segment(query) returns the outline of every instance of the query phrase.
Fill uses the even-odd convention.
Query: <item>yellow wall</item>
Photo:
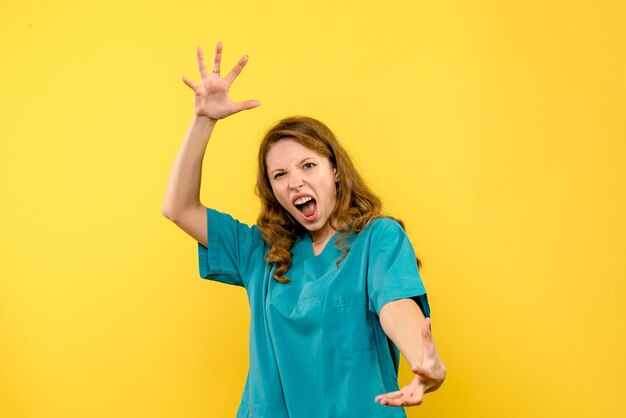
[[[411,417],[624,417],[626,260],[626,8],[619,1],[399,1],[377,2],[320,0],[315,2],[241,1],[22,1],[2,2],[0,21],[0,416],[10,418],[71,417],[234,417],[247,369],[247,304],[242,290],[199,280],[195,243],[160,214],[161,201],[168,173],[192,114],[192,96],[179,77],[197,77],[194,52],[198,44],[210,51],[218,40],[224,41],[224,69],[246,53],[252,58],[231,93],[235,99],[260,98],[263,107],[228,119],[219,125],[205,159],[202,202],[253,223],[258,206],[253,193],[254,159],[260,135],[276,120],[289,114],[307,114],[324,120],[336,131],[392,214],[404,220],[424,265],[423,273],[432,303],[435,336],[450,373],[446,384],[411,413]],[[400,380],[410,378],[405,367]]]

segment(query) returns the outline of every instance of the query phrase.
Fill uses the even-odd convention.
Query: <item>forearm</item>
[[[203,159],[209,139],[216,123],[213,119],[194,115],[193,119],[181,145],[170,173],[165,192],[162,208],[162,214],[171,219],[175,218],[177,214],[186,209],[201,205],[200,200],[200,188]]]
[[[419,366],[422,362],[423,356],[423,340],[421,332],[422,323],[425,319],[418,305],[412,299],[401,299],[385,304],[380,312],[380,323],[385,333],[396,345],[411,367]]]
[[[411,382],[400,390],[391,392],[377,396],[375,401],[387,406],[414,406],[422,403],[424,394],[435,390],[440,387],[446,376],[446,367],[441,361],[430,331],[430,319],[425,319],[417,303],[410,299],[401,299],[385,304],[380,312],[380,322],[386,335],[394,342],[410,365],[412,370],[415,375]]]

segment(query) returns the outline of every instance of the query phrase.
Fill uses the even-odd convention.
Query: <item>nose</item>
[[[289,187],[294,190],[299,190],[303,185],[303,177],[301,173],[297,170],[294,170],[291,174],[290,172],[289,181]]]

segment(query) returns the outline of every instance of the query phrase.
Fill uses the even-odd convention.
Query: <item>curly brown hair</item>
[[[382,214],[382,205],[380,200],[369,188],[354,166],[349,156],[330,129],[320,121],[310,117],[300,116],[292,116],[280,121],[265,134],[259,149],[256,191],[261,201],[261,208],[257,223],[263,237],[270,247],[266,262],[278,264],[273,277],[282,284],[290,281],[285,275],[291,264],[291,249],[296,240],[305,233],[306,229],[283,208],[274,195],[267,172],[266,157],[271,146],[282,139],[291,139],[312,150],[328,158],[338,174],[336,204],[330,218],[331,227],[342,234],[336,241],[335,246],[344,253],[337,263],[338,267],[350,250],[345,240],[351,233],[363,230],[372,220],[383,217],[394,219],[404,228],[404,224],[401,220]],[[422,263],[417,259],[418,267]]]

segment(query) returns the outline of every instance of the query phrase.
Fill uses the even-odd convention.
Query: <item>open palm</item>
[[[222,45],[221,42],[217,44],[213,61],[212,71],[208,74],[204,59],[202,48],[197,48],[197,57],[199,70],[201,79],[197,84],[185,77],[182,78],[184,83],[194,91],[195,95],[195,100],[194,102],[196,115],[203,116],[216,120],[225,118],[235,113],[256,107],[260,105],[259,100],[249,100],[242,102],[234,102],[229,96],[229,91],[232,84],[244,68],[248,60],[248,56],[243,56],[225,77],[220,77],[220,70],[222,55]]]

